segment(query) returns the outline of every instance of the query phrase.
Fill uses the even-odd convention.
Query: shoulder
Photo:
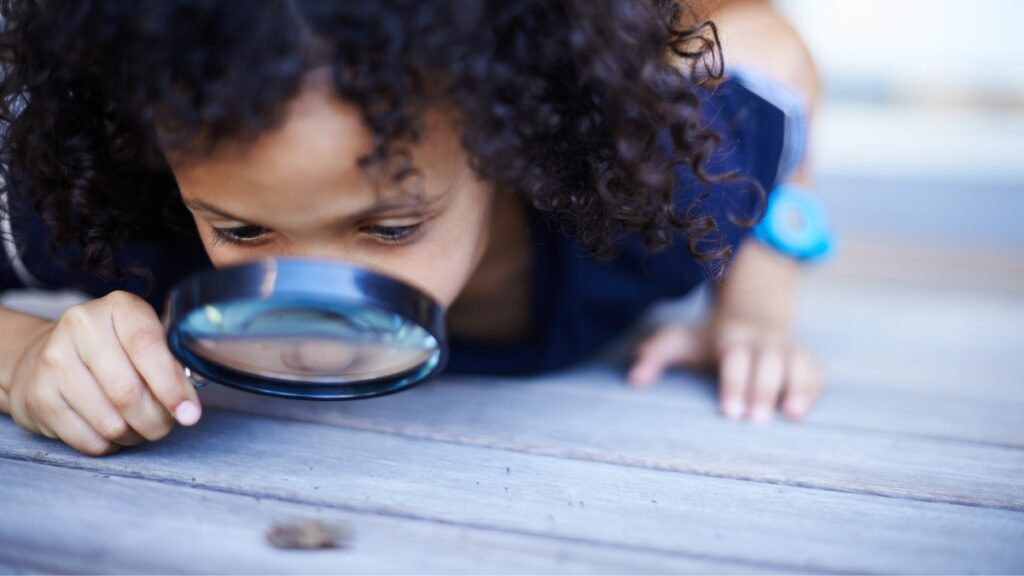
[[[722,90],[713,90],[712,99],[725,100],[724,105],[738,121],[730,125],[718,124],[719,130],[725,136],[749,141],[756,140],[756,156],[744,159],[743,171],[760,173],[771,169],[773,148],[779,147],[779,154],[776,173],[770,178],[762,174],[758,179],[767,190],[791,175],[802,161],[806,151],[809,126],[820,91],[820,80],[810,51],[798,32],[769,0],[715,0],[698,4],[697,18],[714,22],[718,31],[722,53],[727,69],[727,79]]]

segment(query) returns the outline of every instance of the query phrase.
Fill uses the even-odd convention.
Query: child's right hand
[[[186,427],[198,421],[201,411],[198,395],[167,347],[164,329],[156,313],[146,301],[128,292],[116,291],[104,297],[72,306],[30,343],[15,365],[9,396],[10,413],[17,424],[31,432],[59,439],[85,454],[99,456],[116,452],[122,447],[161,439],[171,431],[175,418]]]

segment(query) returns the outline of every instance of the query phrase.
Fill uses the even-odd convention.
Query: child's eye
[[[247,225],[231,228],[213,228],[214,237],[217,242],[223,241],[236,244],[242,244],[254,242],[264,236],[268,232],[265,227],[253,225]]]
[[[416,239],[422,230],[421,224],[416,224],[405,226],[384,226],[374,225],[364,227],[364,231],[377,239],[387,243],[398,244],[409,243]]]

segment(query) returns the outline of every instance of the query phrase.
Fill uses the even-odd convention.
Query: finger
[[[150,390],[163,407],[183,425],[188,426],[195,424],[201,416],[201,406],[197,392],[184,376],[183,372],[168,348],[161,323],[154,310],[144,301],[132,295],[125,295],[112,312],[114,329],[127,355]]]
[[[47,435],[32,416],[32,412],[27,405],[27,401],[20,401],[16,396],[12,395],[10,406],[10,415],[17,425],[30,433],[39,434],[53,438],[55,435]]]
[[[752,369],[753,359],[752,351],[748,345],[734,345],[723,350],[719,367],[720,389],[720,406],[723,413],[729,418],[734,420],[741,419],[746,409],[746,396]]]
[[[768,347],[761,350],[757,357],[754,367],[752,381],[752,387],[749,391],[750,401],[750,419],[754,422],[764,423],[772,420],[779,395],[781,391],[786,368],[784,351],[776,347]]]
[[[18,409],[10,413],[22,427],[31,432],[40,434],[46,437],[56,439],[57,435],[49,423],[55,416],[55,409],[60,403],[55,387],[50,386],[47,381],[39,381],[26,391]]]
[[[812,356],[803,349],[797,349],[789,361],[787,373],[787,381],[783,403],[783,412],[786,417],[792,420],[800,420],[805,416],[812,403],[815,402],[820,393],[823,383],[821,372]]]
[[[81,362],[88,370],[110,403],[130,427],[134,429],[147,440],[154,441],[161,439],[169,433],[173,425],[173,417],[156,399],[118,342],[109,342],[112,338],[95,338],[79,344],[79,351]]]
[[[706,363],[709,355],[706,344],[698,329],[689,326],[671,325],[660,329],[637,347],[636,359],[628,375],[629,384],[639,387],[651,386],[669,366],[700,365]]]
[[[61,366],[63,359],[62,355],[53,352],[53,347],[47,344],[30,352],[34,356],[29,378],[33,380],[12,388],[10,399],[10,414],[13,420],[20,426],[31,433],[38,434],[51,438],[56,438],[56,434],[52,430],[44,421],[50,416],[47,412],[49,408],[48,403],[49,398],[55,397],[54,388],[46,377],[52,367]]]
[[[92,456],[101,456],[111,454],[119,450],[119,446],[105,439],[65,403],[60,399],[60,404],[55,407],[55,414],[50,423],[57,437],[65,443],[82,453]]]
[[[76,364],[69,368],[63,383],[65,387],[59,390],[62,400],[104,439],[122,446],[133,446],[144,442],[145,438],[131,427],[109,400],[99,384],[84,364]]]

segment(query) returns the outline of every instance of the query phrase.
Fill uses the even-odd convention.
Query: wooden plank
[[[162,441],[99,459],[82,456],[63,444],[21,432],[7,419],[0,420],[0,455],[125,476],[134,476],[360,511],[635,548],[671,554],[684,554],[783,567],[779,571],[902,572],[1018,571],[1024,566],[1024,512],[900,499],[703,476],[520,453],[251,416],[211,410],[196,428],[178,429]],[[549,414],[523,415],[519,426],[553,417]],[[732,458],[728,453],[706,456],[723,461]]]
[[[904,389],[925,393],[936,391],[976,399],[1021,398],[1021,385],[1024,380],[1024,298],[1010,295],[938,291],[892,285],[854,283],[841,286],[810,283],[799,295],[798,330],[805,342],[818,352],[827,371],[840,380],[885,390]]]
[[[1020,338],[1020,326],[1024,325],[1024,299],[959,295],[923,290],[885,289],[873,286],[840,289],[808,290],[809,298],[801,298],[803,341],[818,349],[829,379],[824,399],[812,413],[812,423],[1015,446],[1024,444],[1024,371],[1024,339]],[[562,387],[615,396],[620,401],[633,401],[622,377],[633,346],[622,341],[602,358],[583,369],[536,379],[540,384],[556,381]],[[685,403],[713,410],[717,386],[708,379],[674,371],[664,386],[649,392],[658,402]],[[698,316],[685,301],[680,305],[662,306],[654,315],[662,320],[680,316],[691,321]],[[892,318],[901,329],[891,331],[881,319]],[[663,394],[666,387],[673,389],[671,394]],[[896,294],[890,301],[883,295]]]
[[[970,404],[997,406],[1006,400],[1024,402],[1024,338],[1020,327],[1024,325],[1024,298],[1002,294],[944,291],[885,284],[848,282],[842,285],[822,280],[811,274],[798,295],[797,332],[801,341],[816,353],[826,372],[829,390],[851,386],[871,392],[884,402],[892,394],[923,397],[934,393],[942,398],[960,399]],[[704,316],[708,298],[703,293],[691,298],[654,307],[641,325],[677,320],[693,323]],[[626,335],[602,354],[594,362],[621,363],[623,372],[633,349],[632,335]]]
[[[22,565],[17,565],[8,562],[1,558],[0,559],[0,575],[31,574],[38,574],[41,570],[32,568]]]
[[[55,319],[59,317],[65,309],[88,298],[84,293],[72,290],[59,290],[47,291],[35,289],[12,289],[10,290],[0,290],[0,306],[47,318]]]
[[[435,382],[394,396],[358,402],[325,403],[268,398],[217,387],[203,391],[206,405],[283,418],[447,442],[672,471],[924,500],[1024,509],[1024,449],[946,441],[898,434],[872,433],[839,427],[778,422],[764,427],[728,421],[718,416],[710,397],[699,407],[662,401],[671,390],[640,392],[622,390],[604,395],[563,388],[546,379],[547,385],[524,385],[514,382],[464,380]]]
[[[8,565],[7,572],[22,571],[117,573],[534,573],[710,572],[714,573],[765,572],[772,567],[719,561],[515,533],[444,524],[396,516],[363,513],[326,506],[288,502],[92,472],[0,459],[4,499],[0,507],[0,565]],[[344,548],[317,550],[281,550],[270,545],[265,535],[278,521],[315,520],[342,526],[348,533]]]
[[[957,244],[962,235],[949,235],[943,243],[917,241],[911,243],[880,237],[853,237],[841,233],[841,247],[836,259],[810,273],[812,283],[826,282],[842,285],[870,283],[876,285],[885,285],[972,293],[984,297],[994,293],[1024,296],[1024,259],[1020,250],[1005,245],[998,248],[988,247],[981,249],[974,245]]]
[[[801,283],[797,298],[796,325],[801,341],[817,352],[829,374],[857,385],[928,392],[936,390],[969,398],[999,399],[1008,396],[1020,396],[1024,379],[1024,299],[1021,295],[977,290],[944,290],[891,282],[830,279],[828,268],[809,272]],[[654,321],[695,320],[705,313],[698,308],[708,305],[707,294],[697,293],[692,297],[651,310]]]
[[[954,391],[883,388],[833,377],[820,400],[803,424],[814,430],[821,426],[920,436],[1014,447],[1024,446],[1024,391],[1000,398],[964,397]],[[486,388],[505,386],[540,395],[573,393],[581,397],[578,402],[641,404],[661,410],[697,412],[716,419],[718,411],[718,384],[710,376],[672,370],[652,389],[636,390],[626,385],[622,363],[601,362],[588,364],[572,370],[540,377],[515,380],[466,376],[445,376],[435,385],[445,388],[450,384],[474,384]],[[230,408],[246,404],[233,396],[219,405]],[[217,406],[218,387],[211,387],[208,395]]]

